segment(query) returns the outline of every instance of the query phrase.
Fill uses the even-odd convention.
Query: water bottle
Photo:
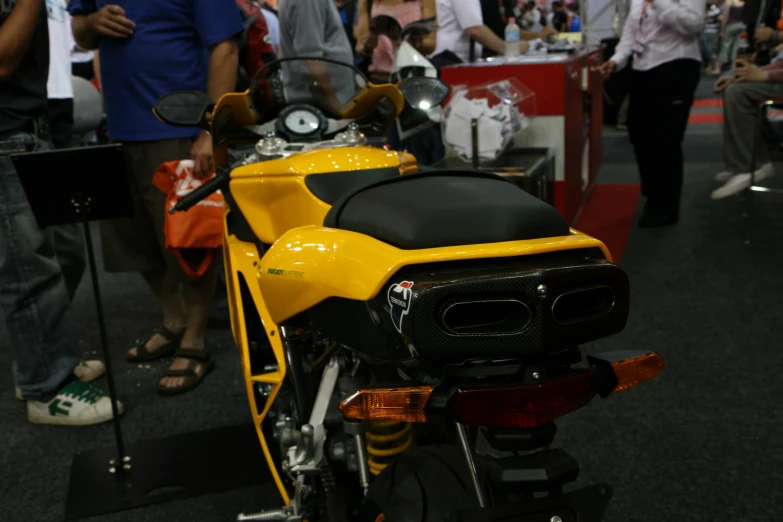
[[[509,18],[509,23],[505,29],[505,56],[507,60],[513,60],[519,57],[520,51],[520,30],[516,23],[515,17]]]

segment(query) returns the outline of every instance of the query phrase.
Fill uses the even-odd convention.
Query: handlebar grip
[[[215,192],[221,189],[228,180],[228,176],[219,174],[181,198],[169,211],[170,214],[180,211],[186,211],[208,197]]]

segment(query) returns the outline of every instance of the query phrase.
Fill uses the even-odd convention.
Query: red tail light
[[[516,384],[476,387],[466,387],[458,389],[448,402],[447,409],[454,420],[462,424],[501,428],[530,428],[542,425],[587,405],[597,393],[598,387],[593,371],[583,371],[560,379],[537,384],[520,385]]]

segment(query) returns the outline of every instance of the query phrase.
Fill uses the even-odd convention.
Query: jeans
[[[735,174],[750,172],[751,160],[754,145],[757,145],[756,169],[760,168],[764,164],[770,161],[767,146],[763,143],[755,143],[756,128],[759,123],[757,118],[758,112],[758,103],[763,100],[783,97],[783,85],[764,82],[743,82],[730,85],[724,93],[724,157],[727,170]]]
[[[706,64],[710,64],[714,59],[714,51],[711,44],[709,37],[706,32],[702,32],[699,38],[699,42],[702,59]]]
[[[71,300],[82,277],[85,265],[84,238],[78,225],[51,227],[45,230],[39,228],[11,159],[0,154],[0,308],[9,336],[9,343],[16,354],[12,372],[25,400],[50,401],[66,381],[71,378],[80,356],[76,326],[71,312]],[[17,141],[24,143],[29,151],[50,149],[52,145],[25,132],[8,138],[0,138],[0,142]]]
[[[741,36],[747,29],[747,26],[743,23],[734,23],[728,25],[725,29],[720,51],[719,62],[722,66],[729,65],[733,68],[733,64],[736,62],[738,49]]]

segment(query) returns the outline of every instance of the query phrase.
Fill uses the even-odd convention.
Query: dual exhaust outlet
[[[533,312],[527,304],[517,298],[483,298],[475,299],[453,300],[446,304],[440,312],[440,323],[449,334],[462,336],[473,335],[507,335],[519,333],[530,325],[533,319]],[[553,301],[549,310],[555,322],[563,326],[569,326],[597,319],[608,315],[615,306],[615,293],[609,286],[599,285],[561,293]]]

